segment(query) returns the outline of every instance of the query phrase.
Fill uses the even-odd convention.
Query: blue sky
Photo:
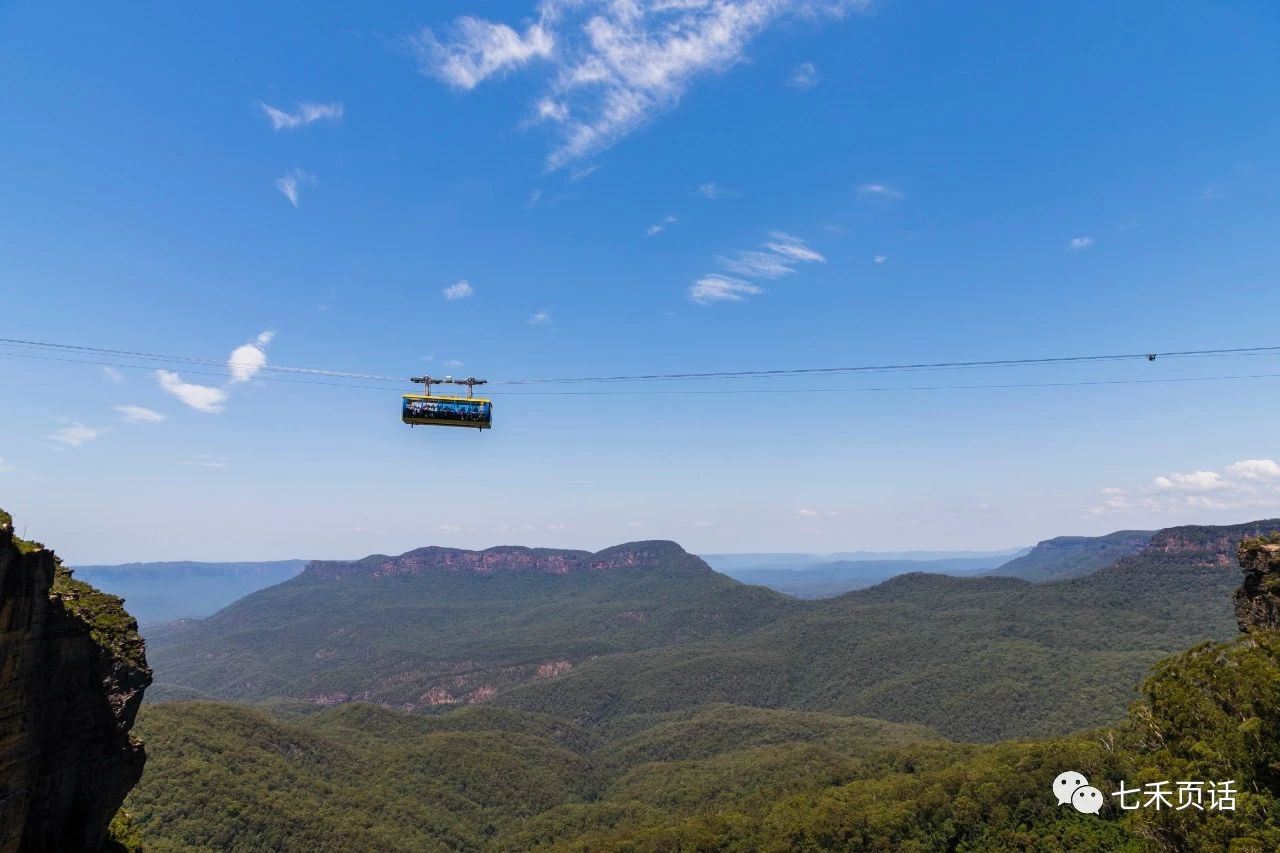
[[[398,391],[270,381],[261,363],[397,376],[429,371],[503,379],[930,362],[1275,345],[1280,249],[1280,13],[1272,3],[1014,3],[587,0],[576,2],[317,4],[75,6],[17,1],[0,6],[0,337],[225,360],[239,347],[240,376],[175,364],[117,368],[26,358],[33,349],[0,345],[0,503],[74,562],[348,556],[434,544],[480,547],[503,543],[599,547],[631,538],[672,538],[701,551],[1000,548],[1059,534],[1280,515],[1277,379],[922,391],[858,389],[1280,373],[1280,357],[1266,356],[783,380],[574,386],[613,395],[545,395],[546,387],[493,386],[496,428],[488,433],[405,428],[398,420]],[[670,389],[752,393],[651,394]]]

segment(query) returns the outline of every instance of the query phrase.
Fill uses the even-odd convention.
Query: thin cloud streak
[[[96,439],[102,434],[103,430],[76,422],[69,426],[64,427],[44,436],[46,440],[52,442],[61,449],[70,448],[78,448]]]
[[[319,121],[340,121],[344,114],[344,106],[340,101],[325,104],[309,103],[299,103],[292,113],[259,101],[259,106],[276,131],[297,129]]]
[[[645,231],[645,236],[650,237],[655,236],[665,230],[668,225],[675,224],[679,220],[673,215],[667,215],[658,222],[649,226]]]
[[[711,274],[699,278],[689,287],[688,294],[690,299],[696,303],[703,305],[727,301],[741,301],[751,295],[756,295],[763,292],[763,288],[742,280],[716,274]]]
[[[860,185],[857,189],[857,193],[860,198],[869,198],[878,197],[888,199],[900,199],[904,197],[904,193],[890,186],[879,183],[867,183]]]
[[[158,423],[167,419],[166,415],[141,406],[127,404],[114,406],[113,409],[121,416],[121,420],[127,423],[135,424]]]
[[[294,169],[277,179],[276,184],[277,188],[286,198],[295,209],[299,207],[300,189],[302,185],[315,183],[315,177],[302,169]]]

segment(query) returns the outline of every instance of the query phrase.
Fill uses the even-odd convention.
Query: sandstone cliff
[[[1280,533],[1269,537],[1246,540],[1241,545],[1238,552],[1239,562],[1245,573],[1244,582],[1235,594],[1235,614],[1241,631],[1246,631],[1251,627],[1280,631]]]
[[[502,546],[476,551],[437,547],[425,547],[394,557],[375,555],[355,561],[313,561],[305,568],[304,575],[313,578],[378,577],[432,573],[500,574],[521,573],[560,575],[642,569],[663,565],[703,572],[712,571],[702,561],[673,542],[659,540],[628,543],[593,553],[585,551]]]
[[[128,734],[151,676],[135,621],[123,610],[123,602],[73,578],[53,552],[14,536],[11,518],[0,510],[0,853],[15,851],[98,850],[125,795],[140,778],[145,760],[143,745]]]

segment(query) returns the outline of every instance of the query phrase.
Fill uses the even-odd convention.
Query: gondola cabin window
[[[402,422],[412,425],[448,426],[481,429],[490,429],[492,424],[492,403],[487,399],[416,395],[405,395],[403,399]]]

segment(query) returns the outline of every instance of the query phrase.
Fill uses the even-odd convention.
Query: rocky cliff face
[[[1266,536],[1280,530],[1280,519],[1268,519],[1238,525],[1224,526],[1187,526],[1168,528],[1158,531],[1153,537],[1143,553],[1160,553],[1187,559],[1200,565],[1226,567],[1234,565],[1236,552],[1242,540],[1253,537]]]
[[[579,572],[598,572],[645,568],[660,565],[671,565],[673,560],[690,562],[690,567],[711,571],[700,559],[687,553],[677,543],[666,541],[648,541],[616,546],[594,554],[586,551],[546,549],[504,546],[478,551],[433,547],[420,548],[396,557],[377,555],[354,561],[313,561],[304,571],[309,577],[338,578],[357,576],[372,577],[439,572],[490,574],[522,572],[561,575]]]
[[[140,778],[145,758],[142,744],[128,735],[145,689],[152,680],[135,622],[123,609],[121,600],[74,579],[50,550],[14,537],[10,516],[0,510],[0,851],[97,851],[125,795]]]
[[[1245,572],[1244,582],[1234,597],[1236,618],[1241,631],[1258,628],[1280,631],[1280,534],[1268,537],[1245,540],[1238,550],[1238,559]]]

